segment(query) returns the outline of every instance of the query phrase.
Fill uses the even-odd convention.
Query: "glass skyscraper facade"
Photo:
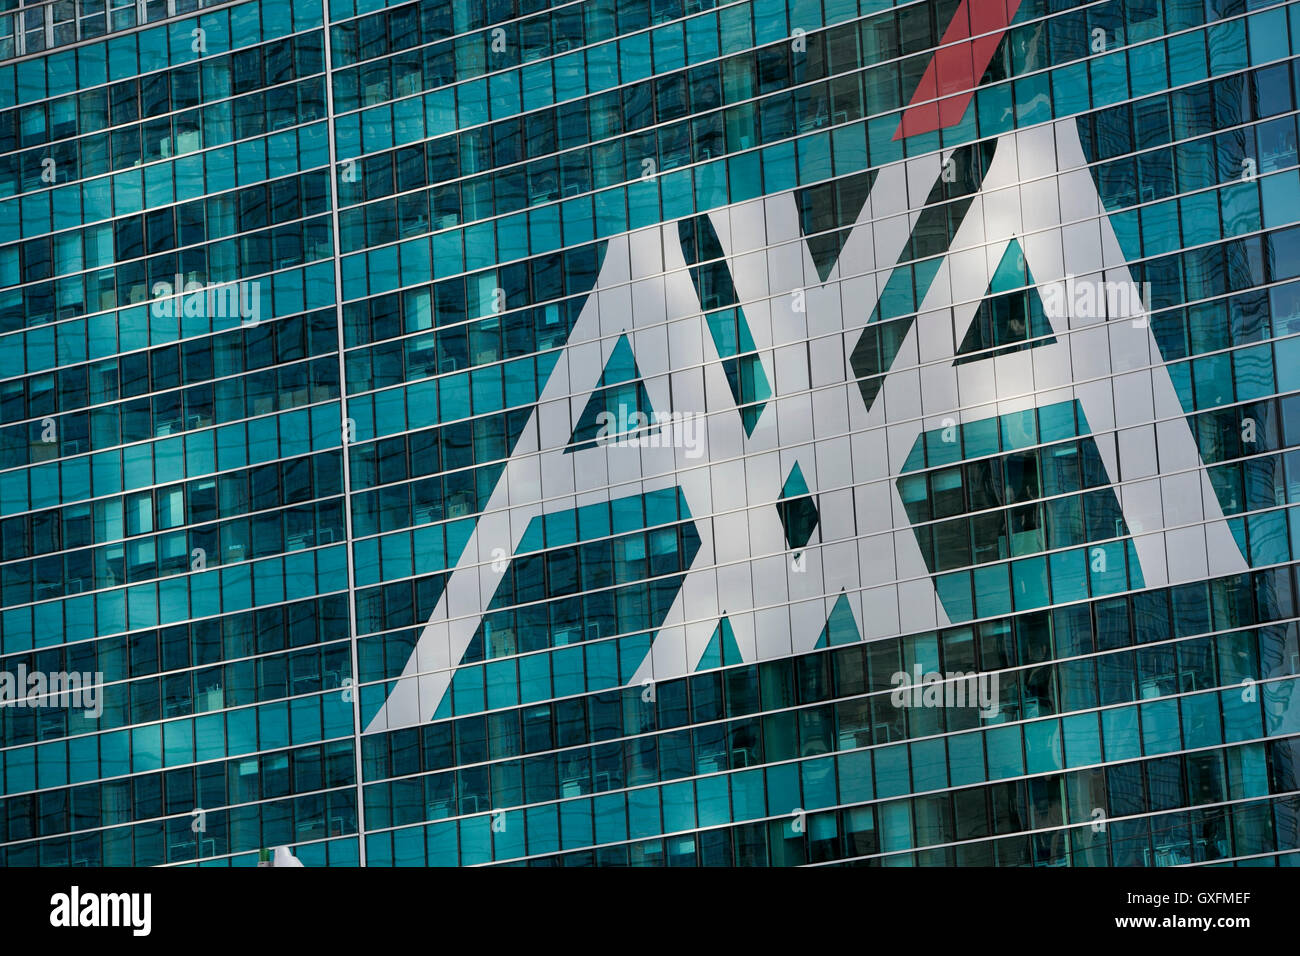
[[[1300,4],[1263,0],[352,0],[210,3],[193,0],[0,0],[0,864],[11,865],[252,865],[263,847],[289,846],[306,865],[1289,865],[1300,861],[1300,581],[1300,160],[1297,155]]]

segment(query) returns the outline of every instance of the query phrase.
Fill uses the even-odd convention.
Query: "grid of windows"
[[[305,0],[0,0],[0,862],[16,865],[250,865],[261,847],[289,844],[308,865],[1293,865],[1300,862],[1300,608],[1300,59],[1300,4],[1278,0],[992,0],[1010,26],[979,25],[961,0]],[[1075,277],[1140,288],[1137,308],[1069,297]],[[49,688],[28,699],[28,675],[87,675],[93,707]],[[943,696],[970,678],[970,702]]]

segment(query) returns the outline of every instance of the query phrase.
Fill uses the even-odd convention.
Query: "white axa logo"
[[[913,673],[899,672],[893,674],[890,681],[895,687],[890,696],[891,704],[897,708],[914,707],[979,708],[981,719],[990,719],[1000,712],[998,673],[960,672],[923,672],[919,664],[913,667]]]
[[[704,415],[695,412],[646,413],[625,405],[620,405],[618,412],[602,411],[597,416],[596,444],[604,446],[654,448],[684,447],[686,458],[693,459],[701,457],[703,450],[701,434],[704,424]]]
[[[813,287],[804,280],[821,271],[804,243],[802,268],[770,270],[768,242],[794,240],[800,211],[793,191],[769,195],[707,212],[739,302],[757,302],[748,331],[770,392],[761,404],[743,403],[709,329],[680,226],[659,225],[611,238],[598,275],[525,428],[402,670],[367,730],[389,730],[434,719],[504,577],[508,563],[483,560],[497,548],[514,555],[532,521],[614,493],[640,473],[640,494],[676,487],[696,524],[701,543],[645,655],[626,680],[630,686],[694,673],[725,614],[742,661],[812,651],[827,621],[825,598],[843,593],[863,641],[928,631],[951,624],[893,481],[874,480],[880,474],[901,474],[916,440],[949,412],[947,426],[976,420],[976,404],[960,402],[959,368],[942,348],[926,361],[923,374],[945,401],[933,416],[913,416],[916,369],[883,369],[876,401],[857,388],[851,353],[862,321],[881,301],[873,282],[857,283],[884,263],[903,261],[921,205],[909,203],[908,216],[894,215],[900,197],[926,198],[945,171],[952,153],[922,155],[879,168],[870,196],[889,196],[887,215],[868,197],[825,280]],[[1059,200],[1055,216],[1034,214],[1041,240],[1023,245],[1025,282],[1032,276],[1054,341],[1033,365],[1033,390],[1024,392],[1022,356],[1005,356],[1009,374],[992,376],[989,397],[1017,412],[1074,389],[1087,422],[1115,421],[1115,398],[1100,382],[1115,371],[1143,378],[1152,395],[1151,420],[1171,424],[1155,431],[1160,472],[1198,477],[1200,495],[1189,495],[1176,527],[1142,495],[1120,499],[1127,525],[1144,531],[1131,540],[1148,587],[1243,572],[1247,565],[1221,511],[1170,375],[1161,361],[1132,372],[1123,356],[1159,356],[1140,286],[1126,265],[1095,271],[1093,249],[1068,243]],[[953,309],[952,359],[998,274],[997,257],[1026,226],[1020,205],[999,200],[1004,191],[1043,176],[1062,195],[1103,209],[1074,121],[1065,120],[1000,136],[993,158],[952,243],[957,251],[987,244],[987,255],[945,254],[917,310],[923,315]],[[632,406],[710,414],[707,430],[649,436],[650,415],[631,434],[613,435],[622,416],[611,407],[596,442],[585,429],[591,395],[611,396],[596,345],[631,326],[645,333],[640,341],[670,340],[632,355],[646,400]],[[770,507],[796,464],[819,500],[813,538],[788,560],[788,579],[773,592],[758,562],[788,551],[787,529],[777,508]],[[995,677],[933,674],[930,687],[919,676],[894,694],[897,706],[977,704],[988,717],[998,712]],[[1098,443],[1110,484],[1132,467],[1149,467],[1147,450],[1132,443]],[[1066,334],[1105,322],[1109,348],[1088,339],[1089,379],[1078,384]],[[698,438],[699,460],[671,469],[665,455],[636,448],[665,440]],[[1103,262],[1124,262],[1116,233],[1105,215],[1097,222]],[[887,541],[894,534],[894,561],[862,560],[862,541]],[[737,543],[730,517],[712,515],[745,510],[749,535]],[[915,322],[898,348],[910,355],[921,335]],[[780,368],[790,358],[807,349],[792,375]],[[678,416],[675,421],[694,429],[699,419]],[[780,222],[781,233],[768,234],[766,222]],[[883,463],[859,466],[879,452]],[[835,389],[849,396],[843,409]]]
[[[151,931],[151,893],[81,893],[78,886],[73,885],[68,893],[56,893],[51,898],[50,924],[54,927],[68,928],[87,927],[131,927],[135,936],[148,936]]]
[[[238,318],[242,324],[253,326],[259,324],[261,313],[260,282],[243,280],[205,285],[194,280],[187,282],[178,273],[172,282],[160,281],[153,284],[151,310],[154,317],[161,318],[187,317]]]
[[[34,708],[45,707],[62,707],[83,710],[90,719],[98,719],[104,712],[99,690],[104,681],[103,672],[57,672],[29,671],[25,664],[19,664],[14,672],[0,671],[0,707]]]
[[[1151,286],[1150,282],[1116,281],[1067,275],[1063,281],[1047,283],[1038,289],[1048,315],[1070,315],[1077,319],[1098,319],[1124,317],[1138,319],[1149,313],[1151,300]]]

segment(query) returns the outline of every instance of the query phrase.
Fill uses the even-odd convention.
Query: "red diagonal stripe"
[[[959,122],[968,107],[976,86],[983,75],[1017,11],[1021,0],[962,0],[942,38],[940,47],[926,69],[893,137],[894,140],[946,128]]]

